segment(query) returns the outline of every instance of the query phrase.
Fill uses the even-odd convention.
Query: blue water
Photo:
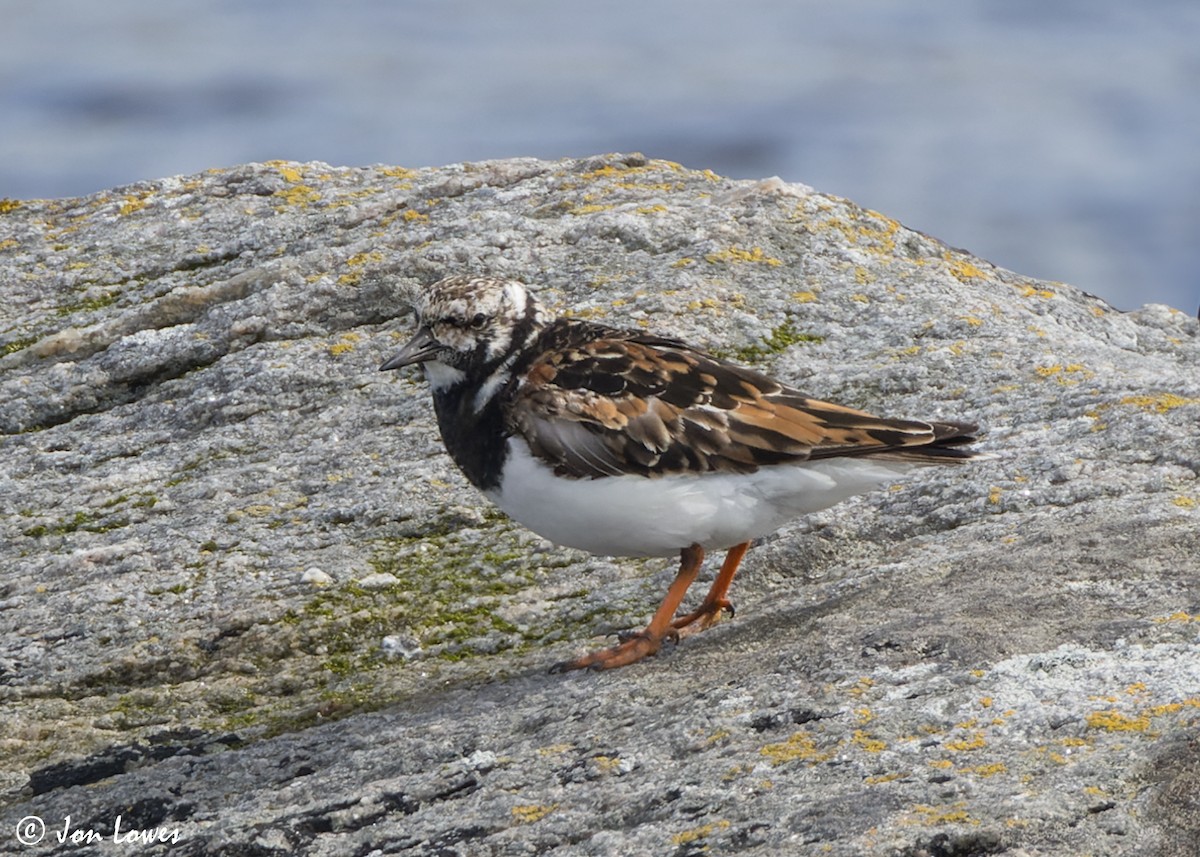
[[[1192,0],[993,0],[898,3],[892,0],[717,2],[710,0],[608,0],[603,3],[459,0],[157,0],[4,0],[0,17],[0,198],[75,196],[139,179],[273,158],[419,166],[518,155],[557,157],[630,149],[741,179],[775,175],[847,197],[1021,273],[1069,282],[1127,309],[1154,300],[1195,313],[1200,295],[1200,4]]]

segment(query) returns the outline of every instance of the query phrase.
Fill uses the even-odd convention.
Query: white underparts
[[[751,474],[712,473],[648,477],[629,475],[578,479],[556,476],[548,464],[534,457],[521,439],[511,438],[500,488],[486,493],[509,516],[550,541],[602,555],[627,556],[671,556],[694,543],[713,551],[766,535],[802,515],[828,508],[847,498],[892,481],[913,469],[910,463],[845,457],[765,467]]]

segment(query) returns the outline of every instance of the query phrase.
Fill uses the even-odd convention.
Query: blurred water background
[[[633,150],[736,178],[780,177],[844,196],[1023,274],[1070,282],[1124,309],[1158,301],[1195,313],[1200,297],[1200,7],[1196,0],[956,0],[811,2],[807,0],[607,0],[601,3],[453,0],[0,0],[0,198],[76,196],[133,181],[269,159],[320,160],[339,165],[386,163],[412,167],[523,155],[551,158]]]

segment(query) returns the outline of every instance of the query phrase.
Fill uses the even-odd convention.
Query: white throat
[[[434,392],[441,392],[451,388],[465,379],[465,373],[456,368],[437,361],[429,361],[424,364],[425,374],[431,388]]]

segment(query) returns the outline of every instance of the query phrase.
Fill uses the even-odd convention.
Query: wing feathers
[[[510,405],[512,422],[536,455],[553,464],[558,472],[579,478],[633,473],[650,476],[687,472],[747,472],[769,464],[835,456],[866,455],[930,463],[968,460],[975,454],[957,447],[973,440],[974,426],[957,423],[883,419],[851,408],[812,399],[757,372],[709,357],[674,341],[562,319],[547,327],[534,351],[541,353],[523,372]]]

